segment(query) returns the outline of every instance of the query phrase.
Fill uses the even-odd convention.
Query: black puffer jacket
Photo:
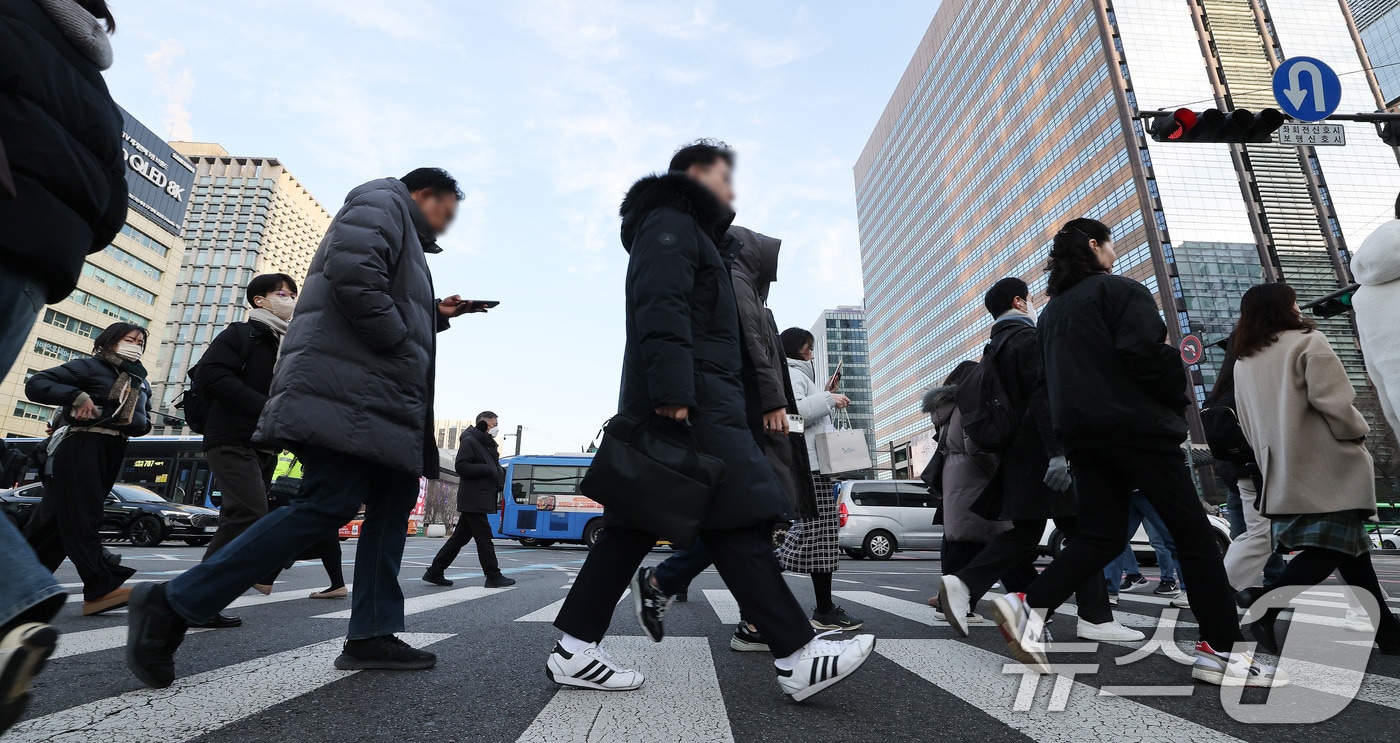
[[[460,479],[457,500],[457,510],[462,513],[494,513],[498,506],[497,496],[503,489],[505,473],[499,462],[499,443],[478,427],[474,426],[467,429],[461,434],[458,453],[455,460],[455,470]]]
[[[250,446],[260,416],[266,403],[278,354],[278,338],[273,331],[259,322],[233,322],[215,337],[197,365],[195,381],[212,402],[203,436],[203,446],[206,451],[216,446]]]
[[[652,414],[656,407],[673,405],[690,406],[692,429],[702,451],[724,461],[725,471],[719,494],[702,529],[730,529],[769,524],[791,517],[788,499],[756,444],[746,417],[746,403],[742,378],[743,350],[732,280],[716,245],[722,240],[731,218],[706,188],[683,173],[645,177],[632,186],[622,204],[621,242],[630,254],[626,283],[626,338],[620,406],[622,412],[640,419]]]
[[[31,276],[44,287],[50,304],[67,296],[75,286],[86,255],[102,250],[123,226],[127,206],[127,189],[122,160],[122,117],[105,84],[98,65],[70,41],[35,0],[0,0],[0,138],[4,141],[17,191],[16,199],[0,199],[0,266]]]
[[[313,258],[282,348],[267,402],[253,441],[295,450],[302,445],[319,446],[398,470],[436,478],[440,468],[433,426],[436,332],[447,328],[447,320],[438,311],[426,254],[440,252],[422,215],[401,180],[388,178],[365,183],[350,192]]]
[[[1187,379],[1177,350],[1165,344],[1167,331],[1151,293],[1141,284],[1126,277],[1104,274],[1087,277],[1053,298],[1041,315],[1039,325],[1054,432],[1068,455],[1084,449],[1120,447],[1178,451],[1188,432],[1185,417]]]
[[[60,406],[66,410],[81,393],[86,393],[105,415],[112,413],[120,404],[108,397],[118,378],[119,370],[107,362],[95,357],[85,357],[72,360],[60,366],[35,373],[25,385],[26,396],[32,401],[40,404]],[[151,430],[150,385],[145,379],[140,379],[140,392],[130,424],[115,429],[129,436],[143,436]],[[112,427],[104,418],[93,421],[67,421],[75,431],[88,426]]]

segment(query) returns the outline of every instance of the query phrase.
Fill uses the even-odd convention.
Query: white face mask
[[[114,351],[116,355],[129,361],[139,361],[144,352],[143,346],[127,341],[121,341],[117,345]]]
[[[494,438],[498,436],[500,430],[500,426],[493,426],[488,431],[488,435]]]
[[[292,318],[296,302],[295,298],[287,297],[274,294],[263,297],[263,307],[282,320],[288,321]]]
[[[1034,322],[1038,321],[1038,311],[1034,304],[1028,299],[1025,300],[1026,306],[1026,312],[1028,317]]]

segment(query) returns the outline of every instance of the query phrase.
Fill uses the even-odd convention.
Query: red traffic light
[[[1150,126],[1150,134],[1154,140],[1163,142],[1176,141],[1182,141],[1190,131],[1197,124],[1197,114],[1189,109],[1182,108],[1169,115],[1161,115],[1154,117]]]

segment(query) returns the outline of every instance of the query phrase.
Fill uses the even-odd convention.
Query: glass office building
[[[865,326],[865,312],[863,307],[842,306],[823,311],[811,329],[815,342],[814,352],[819,381],[823,382],[836,372],[839,364],[842,376],[838,391],[851,399],[851,403],[838,419],[843,427],[848,419],[851,428],[866,431],[873,463],[875,455],[874,416],[869,368],[868,338]]]
[[[1347,0],[1348,6],[1367,53],[1374,78],[1388,109],[1400,105],[1400,0]]]
[[[1115,271],[1144,283],[1158,297],[1173,345],[1190,333],[1213,342],[1232,328],[1240,294],[1259,281],[1288,280],[1306,302],[1348,282],[1348,246],[1355,246],[1392,213],[1400,181],[1395,155],[1368,124],[1348,124],[1346,148],[1151,142],[1138,113],[1151,110],[1273,107],[1270,79],[1274,68],[1290,54],[1318,57],[1344,74],[1343,111],[1373,111],[1383,102],[1362,71],[1365,56],[1346,6],[1313,0],[1056,0],[1032,6],[944,0],[855,167],[877,442],[882,459],[922,437],[930,423],[919,411],[919,393],[943,379],[961,360],[979,357],[991,322],[981,302],[987,286],[1004,275],[1024,278],[1043,304],[1045,261],[1057,226],[1071,217],[1090,216],[1111,226],[1120,257]],[[1359,387],[1359,405],[1384,432],[1348,317],[1322,323]],[[1222,354],[1214,352],[1189,370],[1199,400],[1213,383]],[[1378,465],[1387,466],[1390,449],[1377,436]]]
[[[179,284],[151,379],[154,410],[176,416],[180,415],[171,405],[187,385],[189,369],[196,364],[212,338],[230,322],[242,320],[247,310],[245,291],[250,278],[261,273],[287,273],[300,284],[332,217],[278,159],[233,156],[218,144],[178,142],[172,143],[198,170],[183,231],[188,245],[179,274]],[[187,432],[181,425],[157,429],[158,433],[179,434]]]

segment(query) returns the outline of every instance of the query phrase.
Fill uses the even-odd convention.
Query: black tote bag
[[[603,439],[580,486],[582,494],[604,506],[607,522],[625,525],[654,533],[681,549],[691,549],[713,503],[725,468],[720,459],[700,453],[691,426],[653,415],[641,420],[618,413],[606,424]]]

